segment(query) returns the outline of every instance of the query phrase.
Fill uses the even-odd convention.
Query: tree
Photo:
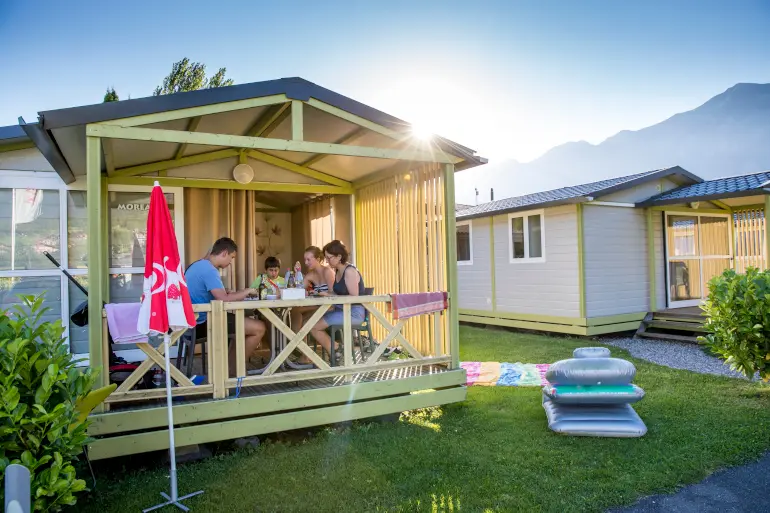
[[[114,102],[119,101],[119,97],[113,87],[109,87],[111,88],[108,88],[104,96],[103,103],[109,102]]]
[[[206,68],[205,64],[194,62],[185,57],[180,61],[174,63],[171,72],[163,81],[162,85],[157,87],[153,94],[156,96],[162,95],[208,88],[214,88],[232,85],[235,82],[231,79],[225,79],[226,68],[221,68],[213,75],[209,78],[206,78]]]

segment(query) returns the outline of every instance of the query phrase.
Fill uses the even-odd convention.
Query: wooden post
[[[208,314],[208,323],[209,337],[207,341],[211,355],[210,381],[214,388],[214,398],[219,399],[227,397],[227,390],[225,384],[228,375],[226,322],[226,318],[222,301],[211,301],[211,310]]]
[[[655,312],[657,308],[656,301],[656,297],[657,293],[656,288],[656,263],[655,256],[654,235],[653,212],[649,207],[646,211],[647,237],[648,257],[649,281],[649,291],[650,297],[649,302],[650,312]]]
[[[770,269],[770,223],[767,218],[768,214],[770,211],[770,195],[765,195],[764,204],[764,215],[763,215],[765,231],[764,257],[765,265],[765,269]]]
[[[102,336],[102,313],[103,309],[102,294],[102,282],[103,278],[102,261],[103,244],[102,237],[102,205],[101,188],[102,184],[101,175],[101,150],[99,137],[87,137],[86,144],[87,213],[89,259],[88,266],[89,293],[88,298],[89,344],[90,366],[95,369],[103,367],[103,358],[104,350]],[[94,387],[99,388],[107,385],[109,380],[108,369],[102,369]]]
[[[243,309],[234,310],[235,320],[236,369],[236,377],[245,377],[246,375],[245,335],[245,314]]]
[[[586,292],[585,269],[585,249],[583,224],[583,205],[579,203],[576,206],[577,223],[578,253],[578,275],[579,297],[579,317],[584,320],[587,317],[586,306]]]
[[[299,100],[292,100],[291,105],[292,134],[292,140],[297,141],[302,141],[304,138],[304,131],[303,108],[303,102]]]
[[[444,217],[446,229],[446,262],[448,281],[449,307],[448,311],[450,355],[452,359],[451,368],[459,368],[459,326],[458,311],[459,301],[457,261],[457,253],[455,207],[455,195],[454,164],[445,164],[445,186]]]
[[[352,323],[351,313],[352,309],[351,304],[345,304],[343,307],[343,342],[344,362],[344,366],[348,367],[353,365],[353,361],[352,354],[353,356]]]

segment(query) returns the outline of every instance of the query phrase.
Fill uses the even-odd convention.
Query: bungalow
[[[633,330],[647,336],[662,336],[653,327],[698,331],[700,318],[698,306],[708,294],[708,281],[729,267],[741,272],[750,266],[765,269],[768,243],[764,214],[768,201],[770,172],[705,181],[679,166],[496,201],[462,209],[456,214],[460,321],[582,335],[593,335]]]
[[[96,368],[107,367],[110,348],[102,303],[138,302],[142,291],[148,201],[152,184],[159,181],[167,197],[184,263],[201,258],[219,236],[228,235],[239,243],[239,256],[222,278],[227,288],[244,288],[262,269],[265,256],[279,256],[287,266],[302,257],[305,247],[343,239],[373,294],[364,297],[266,301],[213,302],[194,307],[208,315],[205,361],[208,382],[196,385],[179,369],[171,369],[179,402],[174,406],[177,444],[181,446],[380,415],[465,400],[466,377],[459,365],[459,339],[456,301],[454,172],[486,163],[470,149],[439,137],[414,138],[409,123],[300,78],[285,79],[41,112],[37,121],[0,129],[0,309],[13,305],[19,293],[44,293],[50,319],[62,320],[72,352]],[[144,345],[113,347],[118,355],[142,365],[91,415],[89,454],[93,460],[168,448],[163,391],[133,387],[160,357]],[[328,362],[303,341],[310,327],[331,307],[343,310],[342,359]],[[262,366],[245,360],[244,315],[256,308],[277,328],[271,360]],[[444,291],[449,293],[449,310],[397,320],[387,312],[394,293]],[[88,290],[88,326],[76,327],[69,317],[85,298],[46,257],[49,253]],[[288,326],[287,310],[298,305],[319,307],[302,329]],[[367,338],[350,323],[353,302],[363,304],[370,315]],[[302,368],[286,358],[297,348],[310,358],[316,368]],[[237,346],[236,376],[228,375],[227,343]],[[391,342],[405,350],[396,359],[383,356]],[[97,385],[107,385],[110,373],[102,372]],[[228,329],[227,315],[235,316],[235,329]]]

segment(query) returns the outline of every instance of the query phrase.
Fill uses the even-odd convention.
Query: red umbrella
[[[164,336],[165,352],[166,390],[168,415],[170,452],[170,481],[171,495],[161,494],[168,501],[143,511],[149,511],[169,505],[174,505],[185,511],[189,510],[178,501],[204,492],[200,491],[178,498],[175,453],[169,348],[170,342],[169,330],[176,332],[195,327],[195,318],[188,289],[184,277],[176,238],[168,207],[159,183],[155,182],[151,195],[147,226],[146,255],[143,291],[137,328],[140,333],[160,335]]]
[[[195,326],[195,316],[184,276],[176,238],[169,210],[163,192],[156,181],[151,194],[148,214],[144,282],[138,326],[139,333],[167,334],[170,328],[173,331],[185,330]]]

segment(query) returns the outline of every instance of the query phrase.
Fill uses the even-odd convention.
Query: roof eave
[[[770,194],[770,190],[762,187],[742,191],[738,191],[730,193],[724,193],[676,198],[657,200],[653,198],[636,204],[637,207],[648,207],[672,205],[700,201],[706,201],[745,197],[766,194]]]
[[[75,177],[66,160],[53,140],[40,124],[35,123],[29,124],[25,123],[20,118],[20,126],[64,182],[66,185],[75,182]]]
[[[584,203],[591,201],[596,197],[593,196],[580,196],[578,197],[556,200],[534,204],[497,210],[465,215],[461,215],[462,212],[456,214],[456,220],[466,220],[490,217],[498,215],[504,215],[519,212],[523,212],[573,204]]]

